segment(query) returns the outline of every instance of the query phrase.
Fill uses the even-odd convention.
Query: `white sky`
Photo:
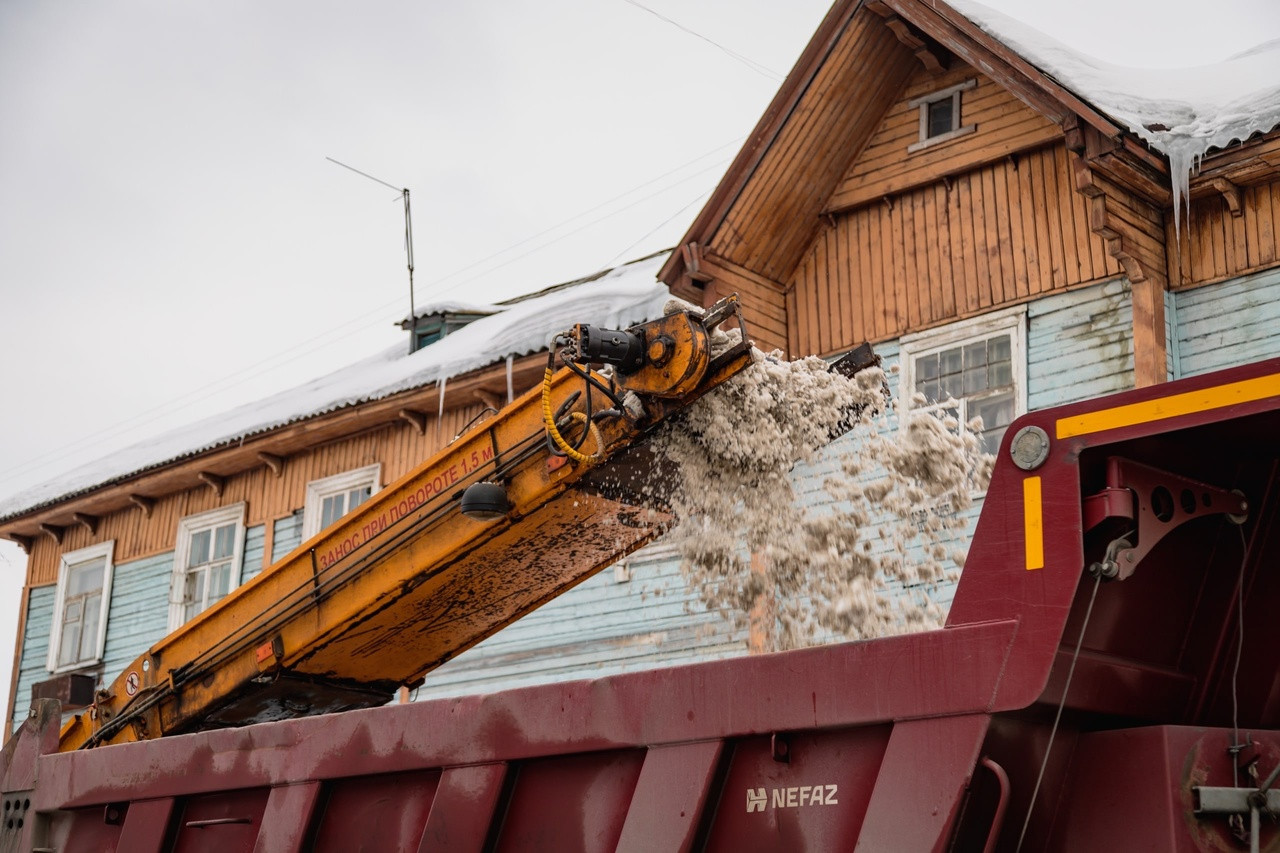
[[[0,497],[156,433],[307,380],[378,350],[403,334],[391,325],[408,311],[402,212],[397,193],[325,161],[330,156],[412,192],[419,304],[437,298],[489,301],[572,278],[671,244],[681,235],[822,18],[826,0],[637,0],[726,49],[690,34],[626,0],[454,3],[223,0],[216,4],[176,4],[159,0],[6,0],[0,7],[0,401]],[[1230,0],[1174,13],[1172,0],[990,0],[990,4],[1104,59],[1148,67],[1199,66],[1280,35],[1280,5],[1268,0]],[[0,707],[5,706],[24,557],[15,546],[0,541]],[[728,55],[729,50],[773,71],[775,79]]]

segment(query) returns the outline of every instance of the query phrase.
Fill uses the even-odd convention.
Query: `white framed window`
[[[179,521],[170,596],[169,629],[174,630],[223,598],[239,585],[245,536],[245,503],[240,503],[184,518]]]
[[[931,410],[950,409],[963,426],[976,417],[982,418],[981,439],[986,452],[995,453],[1008,425],[1026,410],[1026,311],[1019,306],[957,323],[936,330],[905,336],[901,340],[901,399],[910,404],[917,393],[924,397],[923,407]]]
[[[47,665],[48,670],[57,673],[101,663],[105,642],[113,569],[114,540],[61,555]]]
[[[304,508],[302,539],[307,540],[357,507],[381,489],[381,464],[375,464],[310,482],[307,486]]]
[[[908,107],[919,109],[919,140],[907,147],[910,153],[975,132],[976,124],[962,125],[962,94],[976,87],[977,79],[972,78],[959,84],[919,97],[908,102]]]

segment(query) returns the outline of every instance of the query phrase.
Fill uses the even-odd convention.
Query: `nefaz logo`
[[[838,784],[802,786],[767,789],[763,787],[746,789],[746,813],[764,812],[767,806],[777,809],[782,808],[794,808],[813,805],[838,805]]]

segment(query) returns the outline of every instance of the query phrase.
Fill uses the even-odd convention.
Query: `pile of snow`
[[[1273,40],[1215,64],[1191,68],[1159,70],[1132,68],[1090,57],[1013,18],[971,0],[947,0],[958,12],[1078,95],[1120,123],[1169,158],[1176,219],[1182,199],[1187,198],[1189,175],[1210,148],[1219,148],[1280,126],[1280,40]]]
[[[438,383],[473,370],[545,349],[553,335],[581,322],[619,329],[660,316],[670,293],[655,277],[666,257],[665,253],[610,270],[603,275],[490,307],[494,312],[409,355],[404,343],[301,386],[152,438],[0,501],[0,521],[177,460],[312,417]]]

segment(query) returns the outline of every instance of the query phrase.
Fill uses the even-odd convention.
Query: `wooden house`
[[[1131,125],[1087,85],[1071,85],[1059,61],[996,20],[934,0],[837,0],[717,189],[668,259],[639,267],[687,300],[708,304],[729,291],[741,294],[750,331],[761,346],[798,354],[837,355],[868,339],[896,372],[899,397],[954,398],[965,416],[981,415],[993,451],[1005,426],[1022,412],[1280,354],[1280,270],[1275,233],[1280,203],[1280,117],[1207,145],[1186,186],[1189,211],[1174,217],[1183,175],[1160,145],[1160,131]],[[107,677],[188,612],[300,543],[303,529],[341,511],[449,438],[487,405],[530,386],[543,357],[513,349],[496,365],[471,368],[307,413],[231,440],[193,442],[161,461],[123,461],[114,475],[51,487],[35,502],[0,507],[0,535],[23,543],[30,553],[9,719],[22,715],[33,685],[67,671]],[[591,580],[438,671],[422,690],[436,696],[742,652],[745,638],[699,607],[661,543]],[[805,499],[815,501],[822,463],[797,471]],[[198,551],[205,575],[188,587],[184,568]]]

